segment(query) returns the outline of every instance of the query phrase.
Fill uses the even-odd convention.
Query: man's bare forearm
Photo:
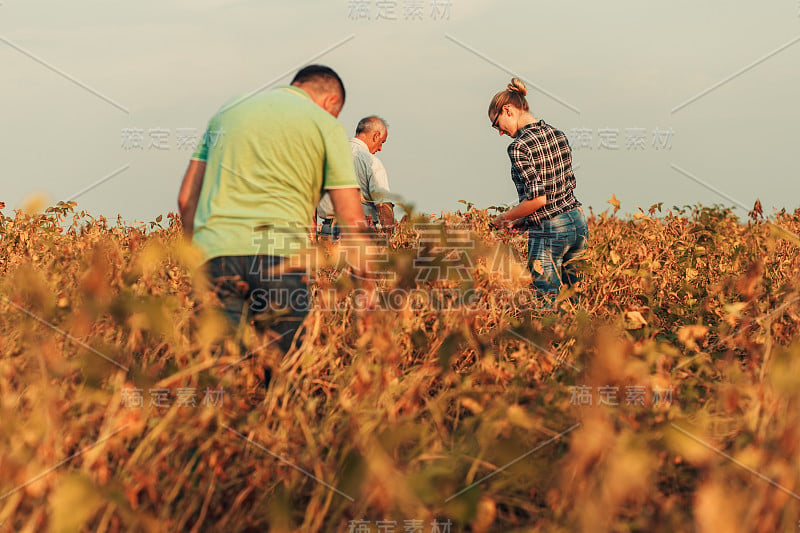
[[[203,182],[206,166],[205,162],[197,160],[191,160],[185,174],[179,194],[178,201],[179,210],[181,217],[184,234],[189,238],[192,236],[194,227],[194,219]]]
[[[368,228],[361,205],[359,188],[347,188],[345,189],[333,189],[328,191],[333,202],[336,218],[341,228],[341,233],[344,246],[349,256],[346,261],[360,274],[364,277],[368,277],[366,255],[362,248],[368,246],[370,242],[366,235]]]

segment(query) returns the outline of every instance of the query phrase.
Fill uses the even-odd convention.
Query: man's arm
[[[191,239],[194,227],[194,219],[201,190],[205,173],[206,165],[204,161],[193,159],[190,162],[185,174],[180,190],[178,200],[179,211],[181,216],[184,233],[187,237]]]
[[[356,251],[370,243],[366,237],[367,225],[363,212],[360,200],[359,188],[340,188],[338,189],[328,189],[334,208],[337,221],[341,227],[343,242],[347,251]],[[347,262],[362,276],[367,277],[366,264],[366,253],[356,253],[354,257],[348,257]]]
[[[328,189],[333,204],[336,217],[340,226],[356,228],[366,228],[366,223],[361,205],[359,190],[358,188],[353,187],[351,188],[346,188]]]
[[[387,173],[383,164],[378,157],[371,155],[369,168],[367,170],[368,177],[367,182],[368,192],[364,195],[368,197],[370,202],[374,207],[377,213],[379,223],[383,229],[391,232],[396,224],[393,211],[393,204],[388,200],[391,196]]]
[[[394,216],[393,208],[393,204],[389,203],[379,203],[376,207],[380,223],[383,229],[392,232],[396,223]]]

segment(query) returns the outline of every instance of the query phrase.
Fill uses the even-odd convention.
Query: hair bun
[[[527,95],[527,89],[524,83],[518,78],[514,77],[508,85],[508,91],[518,93],[524,97]]]

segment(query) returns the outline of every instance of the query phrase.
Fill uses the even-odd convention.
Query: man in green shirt
[[[207,271],[228,317],[237,324],[257,313],[267,319],[255,321],[258,329],[270,329],[277,334],[276,342],[285,352],[289,349],[308,311],[308,289],[306,272],[279,268],[287,258],[297,254],[307,245],[315,208],[323,191],[330,194],[338,218],[343,226],[360,227],[365,226],[349,143],[344,129],[337,119],[345,100],[345,88],[339,76],[330,68],[318,64],[300,69],[290,85],[233,99],[224,105],[210,120],[207,131],[192,157],[182,183],[178,201],[184,230],[203,254]]]

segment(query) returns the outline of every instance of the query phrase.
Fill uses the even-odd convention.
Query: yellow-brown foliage
[[[73,204],[60,204],[43,214],[20,212],[0,218],[0,531],[355,531],[359,519],[374,532],[382,519],[399,531],[416,519],[430,532],[434,523],[452,523],[450,531],[795,531],[800,514],[800,289],[798,285],[800,214],[777,213],[772,221],[739,222],[727,209],[695,207],[655,217],[655,208],[622,219],[606,213],[590,217],[591,245],[583,266],[583,282],[561,293],[556,310],[531,297],[527,308],[519,303],[530,282],[523,265],[526,237],[493,233],[487,210],[468,209],[426,221],[439,225],[445,237],[455,225],[470,230],[469,280],[419,280],[413,259],[420,251],[419,233],[405,222],[391,239],[387,262],[396,279],[378,283],[382,295],[394,290],[400,304],[365,312],[354,308],[350,282],[329,265],[319,265],[314,288],[318,291],[303,346],[282,358],[249,328],[241,340],[254,355],[245,360],[195,273],[199,258],[181,239],[178,217],[132,227],[77,213]],[[472,305],[441,305],[442,287],[470,295]],[[263,366],[273,366],[272,384],[266,395],[259,385]],[[196,405],[178,405],[177,390],[196,390]],[[151,405],[154,390],[170,390],[168,406]],[[206,391],[222,390],[222,401],[204,402]],[[141,391],[143,406],[131,406],[131,393]],[[438,247],[443,261],[459,251]]]

